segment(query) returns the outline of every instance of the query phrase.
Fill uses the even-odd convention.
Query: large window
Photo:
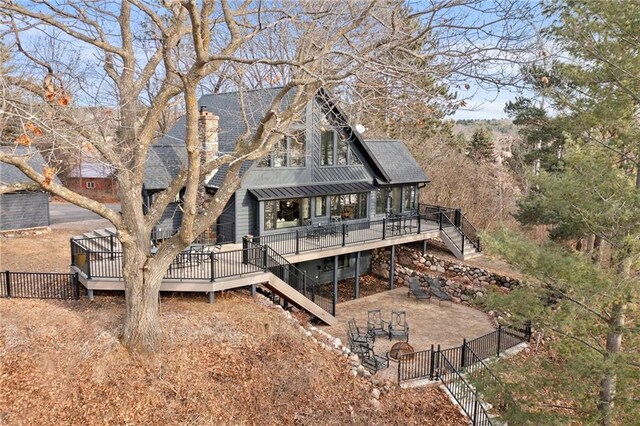
[[[269,230],[280,229],[301,226],[307,222],[310,218],[310,198],[300,198],[296,199],[289,199],[264,201],[264,229]]]
[[[315,197],[315,216],[317,217],[321,217],[326,216],[327,211],[326,208],[326,197],[322,196],[318,197]]]
[[[330,129],[321,131],[321,166],[356,164],[362,164],[360,160],[353,152],[350,148],[347,142],[346,135],[344,132],[337,132],[333,129]]]
[[[347,220],[362,219],[367,217],[367,193],[357,193],[355,194],[348,194],[332,196],[330,203],[331,214],[332,218],[340,218],[343,220]]]
[[[382,214],[386,213],[389,206],[387,205],[389,196],[391,192],[389,188],[379,188],[376,193],[376,214]]]
[[[321,132],[321,165],[325,166],[334,164],[334,146],[335,132],[332,130],[325,130]]]
[[[404,212],[408,212],[416,208],[416,188],[413,184],[409,186],[403,186],[403,202]]]
[[[300,129],[293,132],[291,136],[287,136],[274,145],[271,153],[260,160],[258,164],[259,167],[272,167],[276,168],[285,167],[304,167],[306,163],[306,142],[304,130]]]

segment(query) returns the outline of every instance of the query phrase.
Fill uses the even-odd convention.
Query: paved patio
[[[342,303],[336,306],[338,325],[321,327],[327,332],[341,339],[345,345],[348,344],[347,331],[347,323],[349,319],[355,318],[357,324],[362,330],[366,329],[368,310],[381,309],[383,318],[386,322],[390,320],[392,310],[405,310],[409,327],[409,342],[416,351],[429,349],[432,344],[440,344],[443,349],[461,345],[464,338],[469,340],[493,331],[494,327],[486,314],[475,309],[455,303],[443,302],[439,305],[437,300],[427,301],[417,301],[414,297],[408,298],[408,287],[401,287],[393,290],[383,292]],[[375,353],[386,354],[397,340],[391,341],[382,337],[377,337],[374,349]],[[382,378],[395,379],[397,372],[397,364],[391,360],[390,368],[379,372],[377,376]]]

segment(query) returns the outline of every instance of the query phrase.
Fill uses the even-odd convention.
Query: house
[[[22,190],[0,195],[0,231],[34,228],[49,226],[49,197],[47,193],[42,191],[30,191]],[[18,146],[1,146],[0,148],[4,153],[29,156],[29,165],[38,171],[42,171],[47,164],[38,150],[31,148]],[[17,168],[11,165],[0,163],[0,184],[9,186],[21,183],[28,183],[33,182]],[[55,177],[57,184],[60,181]]]
[[[115,186],[113,176],[113,171],[110,166],[94,161],[82,161],[70,171],[66,179],[67,186],[72,189],[81,191],[98,192],[106,194],[113,195],[115,191]]]
[[[335,323],[339,279],[354,278],[354,297],[359,295],[359,277],[370,270],[373,250],[383,248],[390,250],[389,287],[394,288],[395,247],[402,244],[421,243],[425,247],[427,239],[440,236],[458,257],[463,258],[479,249],[479,241],[471,224],[459,210],[427,205],[419,202],[419,189],[430,181],[400,140],[366,140],[350,125],[346,116],[324,90],[320,90],[268,155],[257,161],[245,161],[240,170],[242,182],[228,202],[214,227],[200,236],[202,242],[189,247],[174,259],[163,279],[160,291],[188,291],[208,293],[211,302],[215,292],[249,286],[254,293],[259,285],[293,305],[305,310],[326,323]],[[244,91],[241,106],[239,93],[208,94],[200,98],[199,134],[205,158],[233,152],[240,135],[254,130],[280,88]],[[112,229],[71,239],[72,269],[93,298],[93,290],[122,290],[121,247]],[[186,163],[185,121],[182,117],[167,134],[151,147],[146,164],[142,202],[146,209]],[[168,206],[155,230],[160,239],[179,228],[182,215],[181,193]],[[213,195],[220,187],[229,168],[223,166],[205,178],[205,189]],[[228,243],[218,251],[212,250],[211,243]]]
[[[417,211],[419,189],[430,181],[401,141],[387,140],[365,140],[348,122],[346,116],[322,89],[308,105],[287,136],[261,161],[247,162],[242,166],[243,180],[241,186],[232,196],[217,224],[234,224],[233,229],[227,229],[226,241],[240,243],[244,236],[263,237],[305,229],[313,225],[343,224],[350,225],[384,219],[389,213],[406,214]],[[199,101],[201,108],[201,137],[208,134],[211,140],[202,142],[205,149],[211,156],[233,152],[236,140],[244,131],[238,92],[202,96]],[[157,192],[165,188],[186,160],[184,118],[162,139],[152,147],[146,167],[144,202],[149,203]],[[280,88],[247,91],[243,96],[248,120],[254,127]],[[331,259],[316,259],[298,265],[301,269],[323,281],[331,281],[334,268]],[[179,227],[181,217],[180,202],[179,198],[166,209],[159,227],[164,231]],[[345,254],[338,258],[339,278],[353,275],[356,259],[355,254]],[[223,167],[207,179],[206,188],[214,193],[222,183],[227,169]],[[365,273],[370,267],[370,250],[360,254],[360,270]]]

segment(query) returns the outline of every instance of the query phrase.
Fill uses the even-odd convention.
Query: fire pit
[[[398,342],[393,345],[390,350],[388,355],[390,359],[397,361],[402,355],[409,354],[413,354],[414,348],[407,342]],[[404,360],[409,360],[413,359],[414,355],[408,357],[402,359]]]

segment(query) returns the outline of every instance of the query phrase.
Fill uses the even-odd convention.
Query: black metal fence
[[[461,346],[445,349],[441,349],[439,345],[428,350],[401,355],[398,360],[398,383],[414,379],[428,379],[433,380],[438,379],[441,367],[439,361],[439,355],[447,358],[452,367],[458,370],[473,366],[478,361],[494,356],[498,356],[506,350],[530,339],[531,331],[530,324],[526,323],[523,327],[505,326],[500,326],[494,331],[469,341],[464,340]],[[468,355],[471,351],[473,356]]]
[[[6,271],[0,274],[0,297],[5,298],[26,298],[49,299],[79,299],[80,295],[80,283],[77,274],[65,273],[44,273],[14,272]]]
[[[416,379],[440,380],[470,419],[473,425],[492,425],[492,421],[483,405],[477,389],[471,383],[498,386],[498,390],[492,393],[492,401],[499,406],[505,406],[507,399],[497,377],[489,369],[483,360],[491,356],[498,356],[502,352],[523,342],[529,342],[531,335],[531,327],[528,321],[523,327],[501,326],[495,331],[468,342],[464,339],[461,346],[447,349],[435,348],[432,344],[431,349],[402,355],[398,359],[398,382]]]

